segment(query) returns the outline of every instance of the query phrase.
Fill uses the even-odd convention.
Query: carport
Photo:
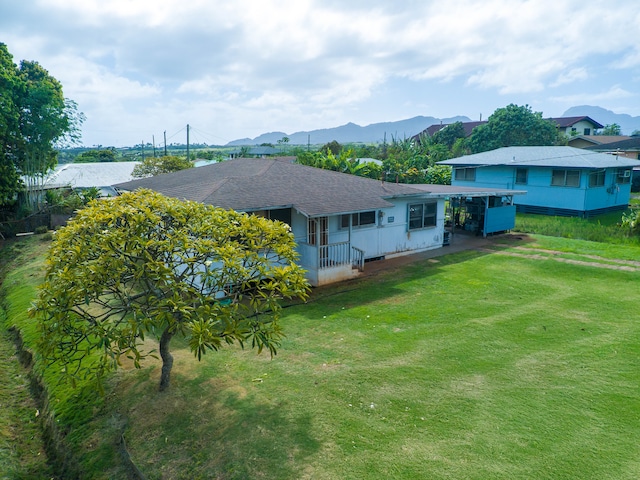
[[[515,195],[525,195],[526,191],[506,189],[497,189],[477,188],[443,185],[422,184],[411,186],[427,191],[435,198],[443,198],[447,201],[446,206],[445,237],[444,244],[447,245],[450,238],[457,230],[478,235],[486,236],[511,230],[515,225],[516,207],[512,200]]]

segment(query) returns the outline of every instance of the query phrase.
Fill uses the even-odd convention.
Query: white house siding
[[[568,136],[571,136],[574,128],[575,130],[575,134],[580,135],[594,135],[595,131],[594,125],[588,121],[582,120],[567,128],[566,128],[564,133]],[[585,131],[586,128],[589,131]]]
[[[329,216],[329,245],[350,241],[350,245],[363,251],[365,260],[382,257],[387,258],[443,247],[445,204],[443,199],[414,198],[410,200],[392,200],[396,206],[376,211],[377,224],[363,227],[341,228],[341,215]],[[343,265],[318,269],[317,261],[318,251],[316,245],[308,245],[307,230],[307,218],[293,211],[292,216],[292,230],[297,243],[301,267],[308,269],[307,277],[311,284],[319,286],[355,277],[359,272],[350,265]],[[437,203],[436,226],[408,231],[408,205],[415,203]]]
[[[444,199],[425,199],[421,198],[409,200],[391,200],[396,206],[382,210],[383,215],[377,226],[369,228],[356,228],[352,229],[351,242],[353,246],[365,251],[365,258],[390,257],[441,247],[443,243],[444,225]],[[437,202],[437,209],[436,226],[408,231],[408,204]]]

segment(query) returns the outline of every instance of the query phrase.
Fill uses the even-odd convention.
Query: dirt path
[[[600,256],[558,251],[525,246],[515,246],[504,244],[493,244],[491,248],[481,247],[476,250],[488,253],[539,260],[551,260],[564,263],[594,267],[621,271],[640,272],[640,261],[605,258]],[[508,247],[511,250],[501,250]]]

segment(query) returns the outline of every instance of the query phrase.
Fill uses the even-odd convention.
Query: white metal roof
[[[58,165],[47,177],[44,182],[45,188],[52,188],[68,186],[80,188],[111,186],[115,184],[133,180],[132,173],[133,169],[140,162],[100,162],[98,163],[71,163]]]

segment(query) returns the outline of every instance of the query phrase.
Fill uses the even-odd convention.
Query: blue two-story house
[[[519,212],[551,215],[588,217],[612,211],[625,210],[629,205],[632,170],[640,165],[640,161],[609,154],[593,152],[566,146],[522,146],[501,148],[491,151],[450,159],[438,163],[453,166],[452,185],[488,188],[526,190],[527,194],[513,199]]]

